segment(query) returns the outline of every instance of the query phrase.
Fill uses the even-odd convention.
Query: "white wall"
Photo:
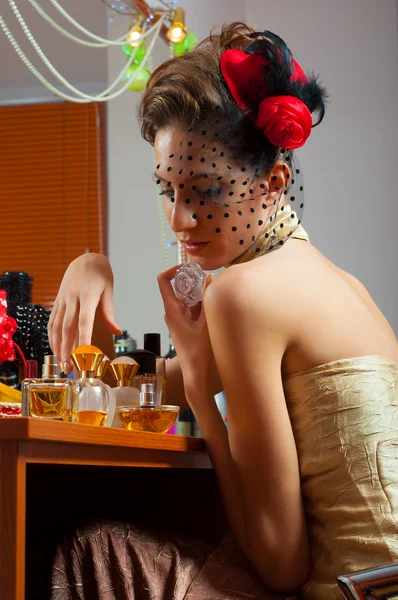
[[[168,351],[168,333],[164,321],[163,305],[158,289],[156,275],[164,270],[164,252],[160,235],[156,187],[151,177],[154,167],[152,147],[141,138],[136,118],[136,109],[141,95],[136,93],[127,93],[108,104],[108,243],[109,255],[115,275],[115,312],[120,326],[129,331],[142,348],[144,332],[158,332],[162,333],[163,351]],[[239,0],[183,0],[179,3],[185,8],[188,28],[195,32],[201,40],[205,37],[212,26],[230,20],[245,20],[245,3]],[[108,52],[108,77],[111,82],[123,65],[124,59],[121,53]],[[115,38],[123,33],[124,18],[108,24],[108,37]],[[155,64],[169,57],[169,48],[160,40],[157,47]],[[177,255],[172,251],[169,255],[171,260]],[[171,234],[167,239],[172,240]]]
[[[98,94],[106,88],[107,77],[106,64],[107,49],[89,48],[73,42],[61,34],[42,18],[28,2],[16,2],[28,27],[42,49],[53,65],[65,79],[84,92],[90,94]],[[59,101],[28,69],[19,57],[0,28],[0,105],[40,102]],[[102,37],[106,37],[106,25],[108,16],[108,8],[98,0],[69,0],[61,3],[69,14],[90,31]],[[64,92],[67,91],[57,81],[44,65],[23,32],[8,2],[0,0],[1,14],[10,31],[35,67],[52,83]],[[84,34],[71,26],[49,2],[39,2],[41,6],[52,19],[81,39],[87,39]]]
[[[272,29],[285,39],[304,68],[320,73],[330,93],[329,107],[323,125],[314,130],[307,146],[299,155],[306,177],[306,210],[304,222],[313,243],[334,262],[361,279],[398,333],[398,311],[395,304],[398,293],[398,239],[395,233],[398,220],[398,202],[396,190],[398,143],[398,62],[397,0],[320,0],[284,0],[283,5],[273,0],[183,0],[188,26],[202,38],[214,24],[243,19],[261,29]],[[152,148],[140,139],[134,112],[140,96],[127,94],[108,105],[109,252],[116,278],[115,301],[116,314],[121,326],[128,329],[141,345],[144,331],[160,331],[163,336],[163,350],[167,345],[167,333],[163,320],[163,310],[155,277],[164,267],[158,222],[156,192],[150,176],[153,169]],[[121,66],[124,58],[116,53],[109,53],[108,68],[110,81]],[[117,37],[116,23],[108,24],[109,36]],[[160,44],[157,51],[167,59],[168,49]]]
[[[396,233],[398,221],[398,199],[396,181],[398,157],[398,23],[396,0],[284,0],[282,11],[279,3],[271,0],[247,0],[247,20],[263,29],[273,30],[284,38],[303,67],[320,73],[330,93],[329,106],[323,123],[314,130],[308,144],[299,155],[306,182],[306,205],[303,223],[309,234],[312,243],[337,265],[358,277],[366,286],[398,334],[398,237]]]

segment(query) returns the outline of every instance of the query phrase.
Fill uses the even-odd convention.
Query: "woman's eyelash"
[[[197,192],[200,196],[208,198],[215,198],[221,195],[221,188],[217,186],[212,186],[205,190],[200,190],[196,189]],[[174,196],[174,190],[171,188],[164,189],[163,187],[159,193],[160,197],[161,196],[165,195],[170,197]]]
[[[174,194],[174,190],[172,189],[162,189],[159,193],[160,196],[165,195],[172,197]]]
[[[206,190],[198,190],[198,193],[203,196],[207,198],[212,198],[217,197],[221,195],[221,188],[217,186],[211,186]]]

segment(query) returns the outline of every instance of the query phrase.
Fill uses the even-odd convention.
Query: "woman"
[[[309,139],[314,114],[323,120],[325,92],[315,78],[307,78],[281,38],[269,32],[257,34],[241,23],[224,27],[220,36],[209,37],[192,53],[163,63],[153,74],[141,103],[142,135],[155,146],[156,176],[169,225],[186,247],[191,259],[208,271],[227,266],[218,278],[207,277],[203,302],[192,311],[176,298],[171,285],[175,267],[158,276],[166,320],[179,356],[169,363],[167,375],[172,400],[193,409],[215,467],[232,531],[262,581],[256,579],[242,557],[234,596],[227,581],[237,567],[222,545],[207,556],[224,564],[223,576],[206,570],[206,551],[201,546],[202,559],[192,559],[187,583],[174,589],[175,598],[280,598],[300,591],[306,600],[336,600],[342,597],[335,582],[336,575],[397,560],[398,477],[397,433],[398,423],[398,342],[389,324],[359,280],[338,268],[311,245],[299,221],[303,205],[303,185],[293,152]],[[66,362],[77,333],[80,343],[90,343],[95,310],[99,304],[111,332],[118,332],[112,309],[113,278],[109,263],[104,256],[88,255],[75,260],[66,271],[51,317],[50,338],[53,351]],[[77,569],[68,562],[66,550],[59,549],[57,565],[70,588]],[[225,429],[212,396],[223,388],[227,397],[229,430]],[[129,597],[172,597],[159,595],[145,596],[129,581]],[[96,537],[90,536],[90,550],[95,560]]]

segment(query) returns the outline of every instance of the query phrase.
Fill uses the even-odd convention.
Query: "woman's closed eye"
[[[158,195],[162,196],[165,195],[170,197],[174,196],[174,192],[173,188],[162,188]]]
[[[204,190],[197,190],[198,194],[204,197],[209,198],[217,198],[221,195],[222,191],[220,187],[216,185],[211,185],[211,186]]]

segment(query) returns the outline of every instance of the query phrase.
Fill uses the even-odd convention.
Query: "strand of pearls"
[[[78,29],[83,32],[89,37],[100,42],[104,42],[108,45],[121,45],[121,39],[113,41],[106,39],[96,35],[89,31],[71,17],[56,0],[50,0],[51,4],[60,12],[62,16]]]
[[[80,103],[100,101],[107,101],[115,98],[122,94],[133,82],[144,67],[152,51],[154,45],[160,33],[161,27],[166,15],[162,15],[154,26],[150,28],[153,33],[152,39],[145,56],[139,67],[120,89],[112,94],[108,95],[108,91],[114,88],[134,59],[134,53],[117,78],[104,92],[96,96],[92,96],[85,94],[67,82],[62,76],[53,66],[39,47],[27,27],[25,33],[29,32],[28,38],[39,54],[43,61],[53,74],[77,95],[81,96],[81,98],[77,98],[66,94],[59,90],[46,79],[36,68],[31,62],[21,48],[10,31],[1,15],[0,16],[0,26],[3,31],[20,58],[29,69],[41,82],[46,87],[56,95],[66,100]],[[16,6],[14,0],[9,0],[11,6]],[[20,24],[25,23],[21,16]],[[149,30],[146,32],[149,36]]]
[[[45,20],[54,28],[60,33],[66,37],[79,44],[90,47],[108,47],[113,45],[116,46],[122,46],[127,42],[126,37],[129,34],[127,33],[115,40],[105,40],[101,42],[90,42],[79,38],[73,35],[73,34],[66,30],[52,19],[35,0],[29,0],[30,3],[44,20]],[[80,27],[87,35],[91,36],[91,33],[84,28]]]

